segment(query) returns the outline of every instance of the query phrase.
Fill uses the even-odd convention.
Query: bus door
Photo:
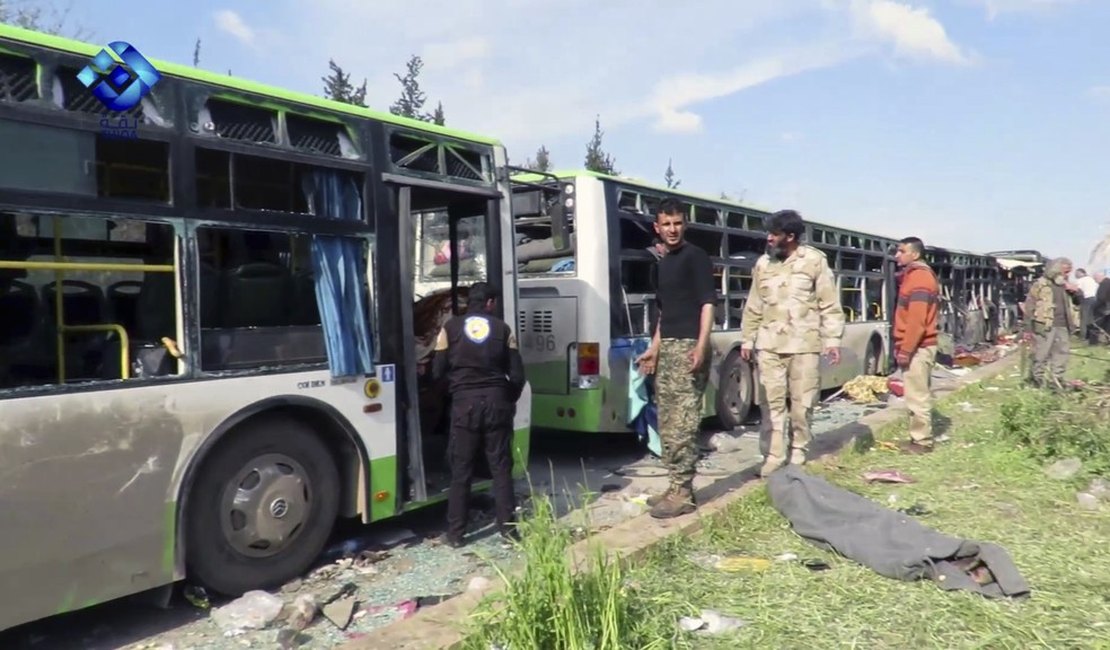
[[[450,478],[447,455],[450,397],[444,384],[432,381],[431,364],[435,341],[444,323],[454,314],[465,312],[468,287],[478,281],[489,282],[502,291],[497,316],[504,318],[504,307],[514,308],[512,275],[504,272],[499,215],[501,193],[484,188],[462,187],[440,182],[386,175],[386,179],[394,188],[398,220],[396,254],[400,293],[401,360],[398,366],[402,386],[398,391],[398,411],[405,414],[398,427],[398,448],[408,475],[403,491],[411,501],[424,501],[447,490]],[[483,479],[484,462],[476,463],[475,480]]]

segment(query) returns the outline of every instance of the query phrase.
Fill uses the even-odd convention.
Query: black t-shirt
[[[702,248],[685,241],[677,250],[669,251],[658,263],[657,302],[661,310],[660,333],[661,338],[681,338],[696,339],[699,334],[701,307],[706,304],[715,304],[716,298],[712,266],[709,256]]]

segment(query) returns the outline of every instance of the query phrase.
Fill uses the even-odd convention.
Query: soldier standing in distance
[[[915,237],[906,237],[899,242],[895,256],[896,263],[903,268],[899,275],[898,294],[893,333],[896,345],[895,359],[898,366],[903,372],[906,406],[910,413],[909,440],[900,446],[906,453],[927,453],[933,450],[931,375],[936,360],[938,330],[939,284],[933,271],[921,258],[924,251],[923,241]]]
[[[658,265],[658,284],[656,296],[659,315],[651,346],[637,361],[642,374],[656,373],[656,394],[658,402],[658,427],[663,449],[663,462],[669,469],[670,486],[661,496],[648,499],[653,518],[670,518],[693,512],[696,508],[693,487],[697,457],[696,438],[702,414],[702,401],[708,378],[709,356],[709,335],[713,322],[713,311],[716,298],[711,260],[703,249],[684,240],[685,217],[678,201],[668,198],[660,203],[654,227],[666,250]]]
[[[432,372],[436,381],[446,377],[451,400],[448,454],[451,476],[448,498],[446,543],[455,548],[462,547],[466,528],[474,459],[480,449],[484,450],[492,475],[497,527],[503,537],[512,537],[515,531],[511,529],[515,504],[511,473],[512,465],[511,444],[516,402],[522,393],[525,382],[523,363],[511,327],[492,313],[496,304],[496,293],[486,282],[476,282],[469,289],[466,314],[448,319],[437,337]]]
[[[1044,274],[1033,283],[1029,290],[1025,305],[1026,327],[1025,341],[1033,343],[1033,360],[1027,382],[1036,387],[1062,388],[1062,383],[1070,352],[1070,332],[1075,329],[1073,309],[1082,299],[1077,287],[1066,280],[1072,269],[1072,261],[1062,257],[1051,260],[1046,266]]]
[[[835,279],[823,252],[800,242],[806,228],[801,216],[791,209],[777,212],[767,219],[767,251],[757,260],[752,273],[752,284],[742,317],[741,358],[751,361],[753,348],[757,350],[760,382],[766,395],[767,412],[770,417],[770,442],[761,473],[764,477],[787,463],[804,464],[810,440],[811,413],[820,387],[820,355],[822,347],[831,364],[839,364],[839,350],[845,322]],[[790,425],[793,433],[789,458],[786,454],[787,395],[790,399]]]

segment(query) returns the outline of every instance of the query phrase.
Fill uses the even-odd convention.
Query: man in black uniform
[[[509,538],[515,505],[511,474],[512,460],[510,447],[515,404],[523,390],[525,379],[522,360],[511,327],[492,313],[496,304],[496,294],[486,282],[477,282],[470,287],[466,313],[448,320],[437,337],[432,372],[436,381],[446,376],[451,399],[448,456],[452,476],[448,496],[447,529],[446,542],[453,547],[463,546],[474,461],[479,448],[483,448],[492,474],[497,524],[501,534]]]

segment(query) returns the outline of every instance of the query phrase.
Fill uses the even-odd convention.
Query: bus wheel
[[[754,396],[754,385],[751,365],[741,359],[737,351],[732,351],[721,365],[719,387],[716,400],[716,413],[721,426],[727,430],[734,429],[747,422]]]
[[[881,345],[878,339],[872,338],[868,345],[864,360],[863,369],[865,375],[878,375],[880,371]]]
[[[339,486],[335,461],[324,443],[305,425],[288,417],[263,417],[250,422],[219,445],[203,461],[188,502],[185,524],[187,569],[191,577],[215,592],[236,596],[253,589],[266,589],[281,585],[305,572],[321,551],[332,530],[338,512]]]

